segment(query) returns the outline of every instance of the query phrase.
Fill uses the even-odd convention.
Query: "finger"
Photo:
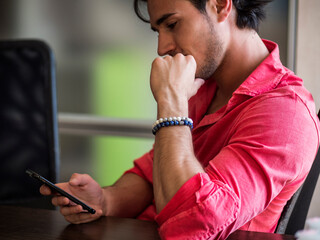
[[[205,80],[200,78],[196,78],[194,82],[195,88],[198,90],[205,82]]]
[[[42,195],[52,195],[53,194],[50,188],[45,185],[42,185],[39,190]]]
[[[60,212],[62,215],[66,217],[67,216],[72,215],[79,214],[84,211],[83,210],[82,206],[78,205],[74,205],[76,206],[64,206],[60,207]]]
[[[102,210],[96,210],[98,211],[94,214],[87,213],[83,213],[71,215],[65,216],[65,218],[68,222],[76,224],[78,224],[90,222],[97,219],[102,216]]]
[[[193,83],[193,85],[191,89],[190,96],[189,94],[188,101],[192,96],[196,95],[196,94],[200,88],[205,82],[204,80],[200,78],[196,78]]]
[[[196,64],[195,58],[191,55],[187,55],[186,58],[189,62],[190,60],[195,66]]]
[[[163,59],[169,61],[167,60],[172,60],[172,57],[169,55],[167,55],[163,57]]]
[[[158,57],[154,59],[152,63],[152,70],[154,68],[162,62],[163,62],[163,58],[159,57]]]
[[[63,196],[56,196],[54,197],[53,197],[51,201],[54,206],[65,206],[70,204],[71,203],[69,199]]]

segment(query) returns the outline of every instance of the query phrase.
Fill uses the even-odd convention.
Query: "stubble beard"
[[[203,65],[200,65],[197,72],[196,77],[197,78],[201,78],[205,80],[211,78],[217,69],[219,65],[219,59],[221,58],[223,50],[222,46],[222,42],[218,35],[217,34],[212,23],[211,23],[209,19],[207,19],[209,29],[209,33],[207,38],[205,41],[206,46],[206,50],[205,57]]]

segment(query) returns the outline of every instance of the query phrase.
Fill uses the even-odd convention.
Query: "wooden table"
[[[133,219],[110,217],[103,217],[96,221],[87,224],[73,225],[65,221],[58,211],[7,206],[0,206],[0,240],[74,240],[136,240],[155,240],[160,239],[157,230],[157,225],[153,222],[144,221]],[[236,231],[227,240],[294,240],[293,236],[266,233],[261,233],[242,231]]]

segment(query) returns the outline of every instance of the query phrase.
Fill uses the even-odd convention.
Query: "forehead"
[[[191,3],[190,1],[186,0],[148,0],[147,2],[149,17],[150,15],[150,22],[153,23],[155,22],[164,15],[172,13],[177,13],[179,14],[186,13],[191,10],[189,9],[191,8],[195,9],[195,8]]]

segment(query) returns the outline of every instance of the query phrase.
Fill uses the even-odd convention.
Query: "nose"
[[[173,36],[170,36],[172,35],[167,33],[161,32],[159,32],[158,39],[158,47],[157,51],[159,56],[170,55],[174,55],[174,53],[176,46]]]

